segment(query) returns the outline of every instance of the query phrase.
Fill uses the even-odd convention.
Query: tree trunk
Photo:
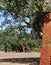
[[[7,45],[5,45],[5,52],[7,52]]]
[[[44,25],[42,31],[43,31],[42,42],[41,52],[40,61],[40,65],[51,65],[51,13],[50,12],[46,12],[44,18]]]

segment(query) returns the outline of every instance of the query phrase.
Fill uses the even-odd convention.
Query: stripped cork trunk
[[[44,23],[42,31],[43,31],[42,40],[41,55],[40,56],[40,65],[51,65],[51,12],[46,12],[44,18]]]

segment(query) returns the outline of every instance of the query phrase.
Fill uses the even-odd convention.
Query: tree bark
[[[46,12],[44,18],[44,25],[42,31],[43,31],[42,42],[41,52],[40,59],[40,65],[51,65],[51,12]]]

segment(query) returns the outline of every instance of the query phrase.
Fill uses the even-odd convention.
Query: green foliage
[[[38,1],[34,0],[29,1],[31,0],[26,1],[28,0],[1,0],[0,3],[4,9],[5,9],[13,15],[12,17],[13,17],[14,22],[13,23],[12,22],[12,21],[7,20],[7,16],[9,15],[6,13],[6,10],[5,13],[7,15],[3,15],[6,16],[6,19],[5,20],[2,24],[4,27],[7,23],[9,25],[6,29],[1,31],[0,36],[0,45],[3,45],[3,47],[6,43],[8,47],[8,49],[11,48],[11,44],[19,45],[22,44],[20,45],[25,44],[26,44],[28,49],[31,50],[36,50],[33,48],[39,48],[40,47],[41,39],[40,40],[37,36],[37,40],[34,33],[32,34],[30,33],[31,34],[26,33],[26,31],[25,27],[27,28],[31,28],[33,31],[34,32],[35,32],[35,27],[37,32],[38,30],[38,33],[40,29],[38,28],[40,28],[39,23],[39,22],[43,20],[39,18],[42,17],[39,15],[43,13],[40,12],[42,12],[43,6],[43,0],[36,0]],[[27,22],[23,19],[25,16],[29,17],[30,18],[30,22],[29,23]],[[26,23],[26,26],[23,26],[21,24],[23,20],[25,24]],[[16,20],[18,17],[19,20],[18,21]],[[20,24],[16,24],[17,22]],[[38,19],[38,24],[37,22]],[[14,25],[11,24],[13,24],[14,23]]]
[[[27,0],[1,0],[0,2],[3,7],[8,11],[12,13],[12,14],[18,16],[22,14],[20,13],[23,13],[25,7],[27,6],[28,2]]]
[[[11,32],[4,32],[3,30],[2,35],[1,37],[1,35],[0,33],[1,38],[0,36],[0,47],[1,45],[0,50],[4,50],[5,47],[3,46],[7,45],[7,50],[9,50],[7,51],[12,50],[11,45],[11,44],[19,46],[20,45],[26,44],[24,45],[26,45],[28,50],[30,50],[34,51],[35,48],[39,48],[41,43],[41,40],[40,39],[32,38],[32,35],[30,34],[22,34],[24,33],[20,34],[14,33],[13,31]]]
[[[44,5],[44,6],[43,10],[44,8],[46,12],[51,12],[51,5]]]
[[[31,2],[29,6],[32,13],[39,11],[42,9],[42,11],[45,11],[45,12],[51,12],[51,4],[49,4],[49,1],[48,2],[46,2],[46,0],[36,0],[36,1],[35,0],[31,0]],[[46,3],[48,3],[46,4]]]
[[[42,8],[43,8],[44,1],[42,0],[38,0],[34,1],[36,0],[31,0],[31,2],[29,6],[32,13],[34,13],[38,11]]]
[[[25,27],[33,29],[33,31],[37,32],[37,31],[39,31],[39,34],[37,33],[37,35],[39,35],[40,36],[40,33],[42,31],[42,22],[43,20],[42,20],[43,18],[39,18],[44,16],[42,16],[43,3],[44,3],[43,0],[32,0],[30,1],[30,0],[27,1],[27,0],[3,0],[4,3],[3,4],[4,6],[2,7],[12,14],[15,21],[14,22],[16,21],[16,22],[20,22],[21,21],[21,22],[24,21],[25,24],[26,24],[26,26],[21,26],[20,23],[18,27],[16,25],[14,29],[19,27],[19,31],[22,30]],[[30,22],[29,23],[24,20],[24,17],[29,17],[30,18]],[[8,23],[12,21],[5,21],[5,23],[3,23],[3,26],[5,23]],[[17,18],[19,18],[19,21],[16,20]],[[38,23],[37,23],[38,20]],[[6,13],[6,14],[8,14]],[[7,17],[7,16],[6,16]],[[36,30],[36,31],[35,30]]]

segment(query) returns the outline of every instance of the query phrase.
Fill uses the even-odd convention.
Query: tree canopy
[[[37,34],[38,35],[40,35],[40,33],[42,30],[41,31],[43,22],[42,18],[43,20],[42,16],[43,18],[42,12],[44,1],[42,0],[30,0],[32,1],[28,0],[1,0],[0,2],[2,9],[3,7],[5,11],[6,10],[4,13],[4,15],[8,13],[9,11],[16,22],[18,21],[17,18],[18,18],[23,21],[25,22],[23,23],[27,24],[23,26],[18,26],[21,27],[26,27],[31,28],[38,33]],[[30,20],[30,22],[25,21],[25,16],[26,18],[27,16]],[[38,20],[38,24],[37,22]],[[6,13],[6,11],[7,11],[7,12]],[[7,15],[6,16],[7,18]],[[41,18],[40,19],[40,17],[41,17]],[[8,22],[7,21],[7,23],[8,23]],[[38,32],[38,31],[39,31],[40,32]]]
[[[5,26],[7,27],[3,30],[2,31],[3,39],[4,43],[3,41],[4,44],[6,40],[7,44],[8,44],[11,43],[9,44],[15,43],[13,44],[17,43],[21,44],[24,43],[29,44],[30,48],[35,45],[35,46],[39,47],[40,43],[39,45],[40,41],[39,37],[40,38],[41,38],[40,33],[42,32],[43,22],[43,14],[44,16],[43,11],[43,7],[45,7],[44,4],[44,0],[0,0],[0,11],[2,12],[5,19],[4,20],[1,24],[1,28],[3,28]],[[30,33],[28,33],[27,29],[29,29],[30,27],[31,31]],[[12,18],[10,20],[7,18]],[[38,43],[38,45],[35,44]],[[5,40],[4,38],[5,35]],[[23,25],[24,24],[26,25]]]

